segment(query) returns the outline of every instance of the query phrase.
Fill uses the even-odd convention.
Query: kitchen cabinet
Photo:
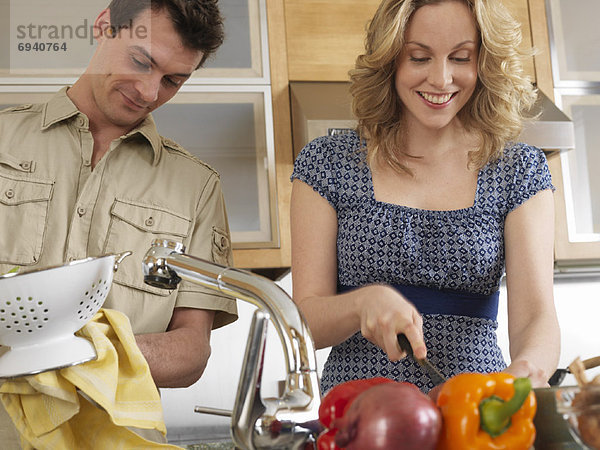
[[[556,189],[555,198],[556,221],[555,256],[557,269],[562,272],[594,270],[600,262],[600,187],[596,173],[600,163],[600,133],[597,126],[600,116],[600,57],[597,50],[600,34],[594,20],[600,12],[600,4],[594,0],[582,0],[578,8],[573,8],[572,2],[564,0],[529,0],[531,13],[531,24],[533,43],[538,50],[535,65],[539,87],[573,120],[575,131],[575,149],[549,156],[549,163]]]
[[[353,66],[356,58],[364,49],[364,39],[367,22],[373,16],[380,1],[376,0],[285,0],[285,13],[289,79],[296,81],[344,81],[348,79],[348,72]]]
[[[84,70],[95,48],[94,33],[94,19],[108,4],[108,0],[88,0],[84,2],[61,0],[51,3],[44,3],[37,0],[21,0],[0,3],[6,21],[4,54],[0,61],[0,76],[16,83],[27,80],[37,84],[59,83],[68,84]],[[192,75],[192,81],[225,84],[247,84],[251,82],[268,82],[268,57],[264,0],[221,0],[219,4],[226,30],[225,40],[219,51],[206,61],[203,67]],[[147,35],[151,30],[133,27],[123,31],[138,36]]]
[[[166,136],[175,136],[178,143],[219,172],[226,204],[232,240],[233,249],[271,247],[278,245],[278,224],[276,219],[275,170],[270,90],[268,86],[242,86],[233,92],[232,87],[208,86],[185,86],[168,104],[156,110],[153,114],[160,133]]]
[[[348,81],[348,71],[354,67],[356,57],[364,51],[364,39],[366,35],[366,27],[376,10],[381,0],[285,0],[285,12],[289,79],[295,81]],[[523,48],[531,48],[531,37],[529,17],[529,9],[527,0],[501,0],[522,25]],[[525,71],[535,80],[535,73],[532,58],[525,63]]]
[[[7,1],[0,3],[6,27],[2,30],[3,56],[0,60],[0,82],[20,85],[39,84],[66,84],[74,79],[85,68],[94,49],[94,21],[98,13],[106,8],[107,2],[102,0],[89,0],[85,2],[77,2],[70,0],[61,0],[46,3],[33,0],[20,0],[19,2]]]
[[[176,141],[220,172],[230,220],[235,267],[259,269],[272,276],[267,269],[289,267],[291,263],[289,236],[289,200],[291,185],[292,155],[283,6],[283,0],[220,0],[219,5],[224,18],[226,36],[224,44],[185,84],[173,99],[154,113],[159,133]],[[0,106],[45,101],[62,86],[72,84],[83,71],[93,51],[93,23],[98,12],[106,7],[106,1],[77,2],[64,0],[45,6],[31,0],[24,0],[3,5],[10,18],[8,59],[5,51],[0,59]],[[51,40],[50,27],[54,28],[61,38]],[[58,50],[46,46],[59,43]],[[45,50],[41,52],[42,34]]]

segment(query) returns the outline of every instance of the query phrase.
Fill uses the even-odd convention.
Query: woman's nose
[[[437,88],[442,89],[452,83],[453,79],[451,68],[448,65],[447,61],[443,60],[435,63],[431,65],[428,76],[428,82],[433,86]]]

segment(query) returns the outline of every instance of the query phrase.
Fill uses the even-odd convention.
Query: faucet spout
[[[315,443],[320,395],[315,350],[311,334],[301,313],[286,292],[268,279],[246,271],[227,267],[186,254],[183,245],[171,241],[154,240],[142,263],[145,282],[157,287],[173,289],[182,279],[255,305],[258,309],[253,317],[232,418],[232,436],[236,445],[244,449],[275,448],[304,448],[307,443]],[[266,321],[271,319],[282,344],[287,370],[284,393],[279,399],[260,399],[260,387],[266,330]]]

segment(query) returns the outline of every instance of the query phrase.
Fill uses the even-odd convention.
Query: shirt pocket
[[[232,264],[230,257],[231,254],[229,234],[224,230],[220,229],[216,227],[212,227],[212,256],[214,261],[219,264],[226,266],[231,266]]]
[[[53,190],[53,181],[26,178],[0,173],[0,263],[25,266],[34,264],[39,260],[42,250],[47,225],[49,205]]]
[[[161,296],[169,296],[172,291],[152,287],[144,283],[142,269],[142,260],[154,239],[166,239],[182,243],[190,233],[191,219],[178,213],[157,206],[126,200],[116,199],[112,206],[110,222],[104,247],[104,253],[118,253],[131,250],[133,254],[122,262],[114,276],[114,282]]]

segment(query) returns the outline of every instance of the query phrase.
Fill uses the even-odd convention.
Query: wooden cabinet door
[[[353,68],[356,57],[363,52],[367,24],[374,14],[380,0],[285,0],[285,13],[288,59],[289,79],[295,81],[348,81],[348,70]]]
[[[364,40],[366,33],[366,27],[376,10],[381,0],[285,0],[285,12],[289,79],[293,81],[348,81],[348,70],[353,68],[357,56],[364,51]],[[501,0],[522,25],[523,39],[522,45],[526,48],[531,47],[531,31],[529,21],[528,0]],[[535,82],[533,59],[526,61],[525,70]]]

